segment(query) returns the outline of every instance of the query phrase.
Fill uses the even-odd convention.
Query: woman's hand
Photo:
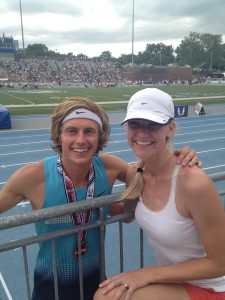
[[[125,300],[129,300],[130,299],[133,292],[138,289],[142,287],[146,286],[150,284],[149,278],[149,274],[143,269],[139,270],[129,272],[125,272],[110,278],[100,284],[99,286],[102,290],[102,294],[105,295],[114,290],[115,288],[115,293],[113,297],[113,300],[119,300],[121,296],[125,293],[126,293],[125,298]]]
[[[186,167],[187,165],[191,167],[195,165],[196,165],[200,168],[202,168],[202,163],[198,158],[196,154],[196,151],[192,149],[188,146],[186,146],[180,150],[175,150],[174,153],[177,157],[178,155],[177,162],[177,163],[183,165],[181,166]]]

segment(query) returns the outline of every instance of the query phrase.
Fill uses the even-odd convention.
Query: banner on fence
[[[188,105],[184,105],[186,106],[175,106],[174,109],[175,118],[182,117],[187,117],[188,115]]]

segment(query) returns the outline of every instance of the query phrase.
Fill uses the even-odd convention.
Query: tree
[[[223,50],[222,40],[222,36],[221,35],[203,34],[202,36],[202,40],[204,44],[205,60],[205,64],[207,70],[208,68],[211,72],[214,69],[218,69],[220,63]]]
[[[222,44],[221,55],[218,61],[217,68],[223,71],[225,71],[225,44]]]
[[[71,58],[75,55],[71,52],[70,52],[65,55],[69,58]]]
[[[103,51],[100,56],[101,57],[107,60],[108,61],[113,61],[114,59],[112,56],[111,52],[109,51]]]
[[[197,33],[192,31],[189,36],[190,37],[185,37],[175,51],[177,55],[177,61],[179,65],[186,65],[186,64],[190,65],[194,68],[200,68],[206,71],[211,70],[217,66],[221,61],[221,56],[223,52],[222,35],[215,35],[207,33],[203,34]]]
[[[88,60],[88,56],[85,55],[85,54],[79,53],[81,54],[77,54],[76,57],[78,60]]]
[[[117,57],[117,62],[118,62],[122,65],[126,65],[132,62],[132,54],[122,54],[118,59]],[[136,63],[135,56],[134,57],[134,63]]]
[[[25,52],[27,55],[44,56],[48,55],[48,47],[43,44],[36,44],[38,43],[31,45],[29,44],[26,49]]]
[[[143,52],[139,52],[138,58],[139,63],[145,63],[159,66],[160,65],[165,66],[169,64],[174,62],[175,58],[173,52],[174,54],[174,50],[172,46],[171,45],[169,46],[162,43],[159,43],[155,44],[147,44],[146,46],[146,50]]]

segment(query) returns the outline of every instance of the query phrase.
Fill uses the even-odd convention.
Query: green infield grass
[[[103,109],[107,111],[114,111],[126,109],[126,104],[131,96],[133,94],[137,91],[146,87],[147,86],[134,86],[130,87],[110,87],[106,88],[86,87],[58,87],[33,89],[27,88],[0,88],[0,104],[6,106],[11,115],[47,115],[52,113],[56,104],[60,102],[67,97],[78,96],[87,97],[96,102],[102,102]],[[170,94],[176,102],[176,105],[194,105],[198,99],[203,105],[210,104],[216,104],[225,103],[225,84],[211,84],[199,85],[162,85],[154,86]]]

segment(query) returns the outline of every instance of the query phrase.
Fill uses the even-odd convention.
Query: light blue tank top
[[[76,238],[74,234],[68,236],[62,237],[56,240],[56,250],[58,279],[61,283],[66,282],[73,282],[79,280],[78,265],[78,259],[74,258],[72,254],[77,244]],[[45,183],[45,196],[43,208],[66,204],[67,200],[62,177],[57,168],[57,156],[44,159]],[[94,272],[99,269],[99,253],[98,228],[94,229],[88,230],[87,239],[88,250],[86,254],[82,256],[83,272],[84,277],[89,276]],[[39,243],[40,249],[37,259],[35,273],[44,280],[53,280],[51,249],[51,241]],[[94,198],[97,197],[111,194],[111,187],[102,161],[100,157],[94,156],[93,161],[93,165],[95,172],[95,185]],[[66,216],[62,218],[57,218],[47,221],[39,222],[35,224],[37,234],[42,234],[51,232],[57,230],[73,227],[71,216]],[[77,188],[76,193],[77,201],[83,201],[86,196],[86,187],[82,188]],[[95,221],[98,217],[98,213],[97,210],[92,210],[91,221]],[[105,218],[108,214],[108,209],[105,209]]]

